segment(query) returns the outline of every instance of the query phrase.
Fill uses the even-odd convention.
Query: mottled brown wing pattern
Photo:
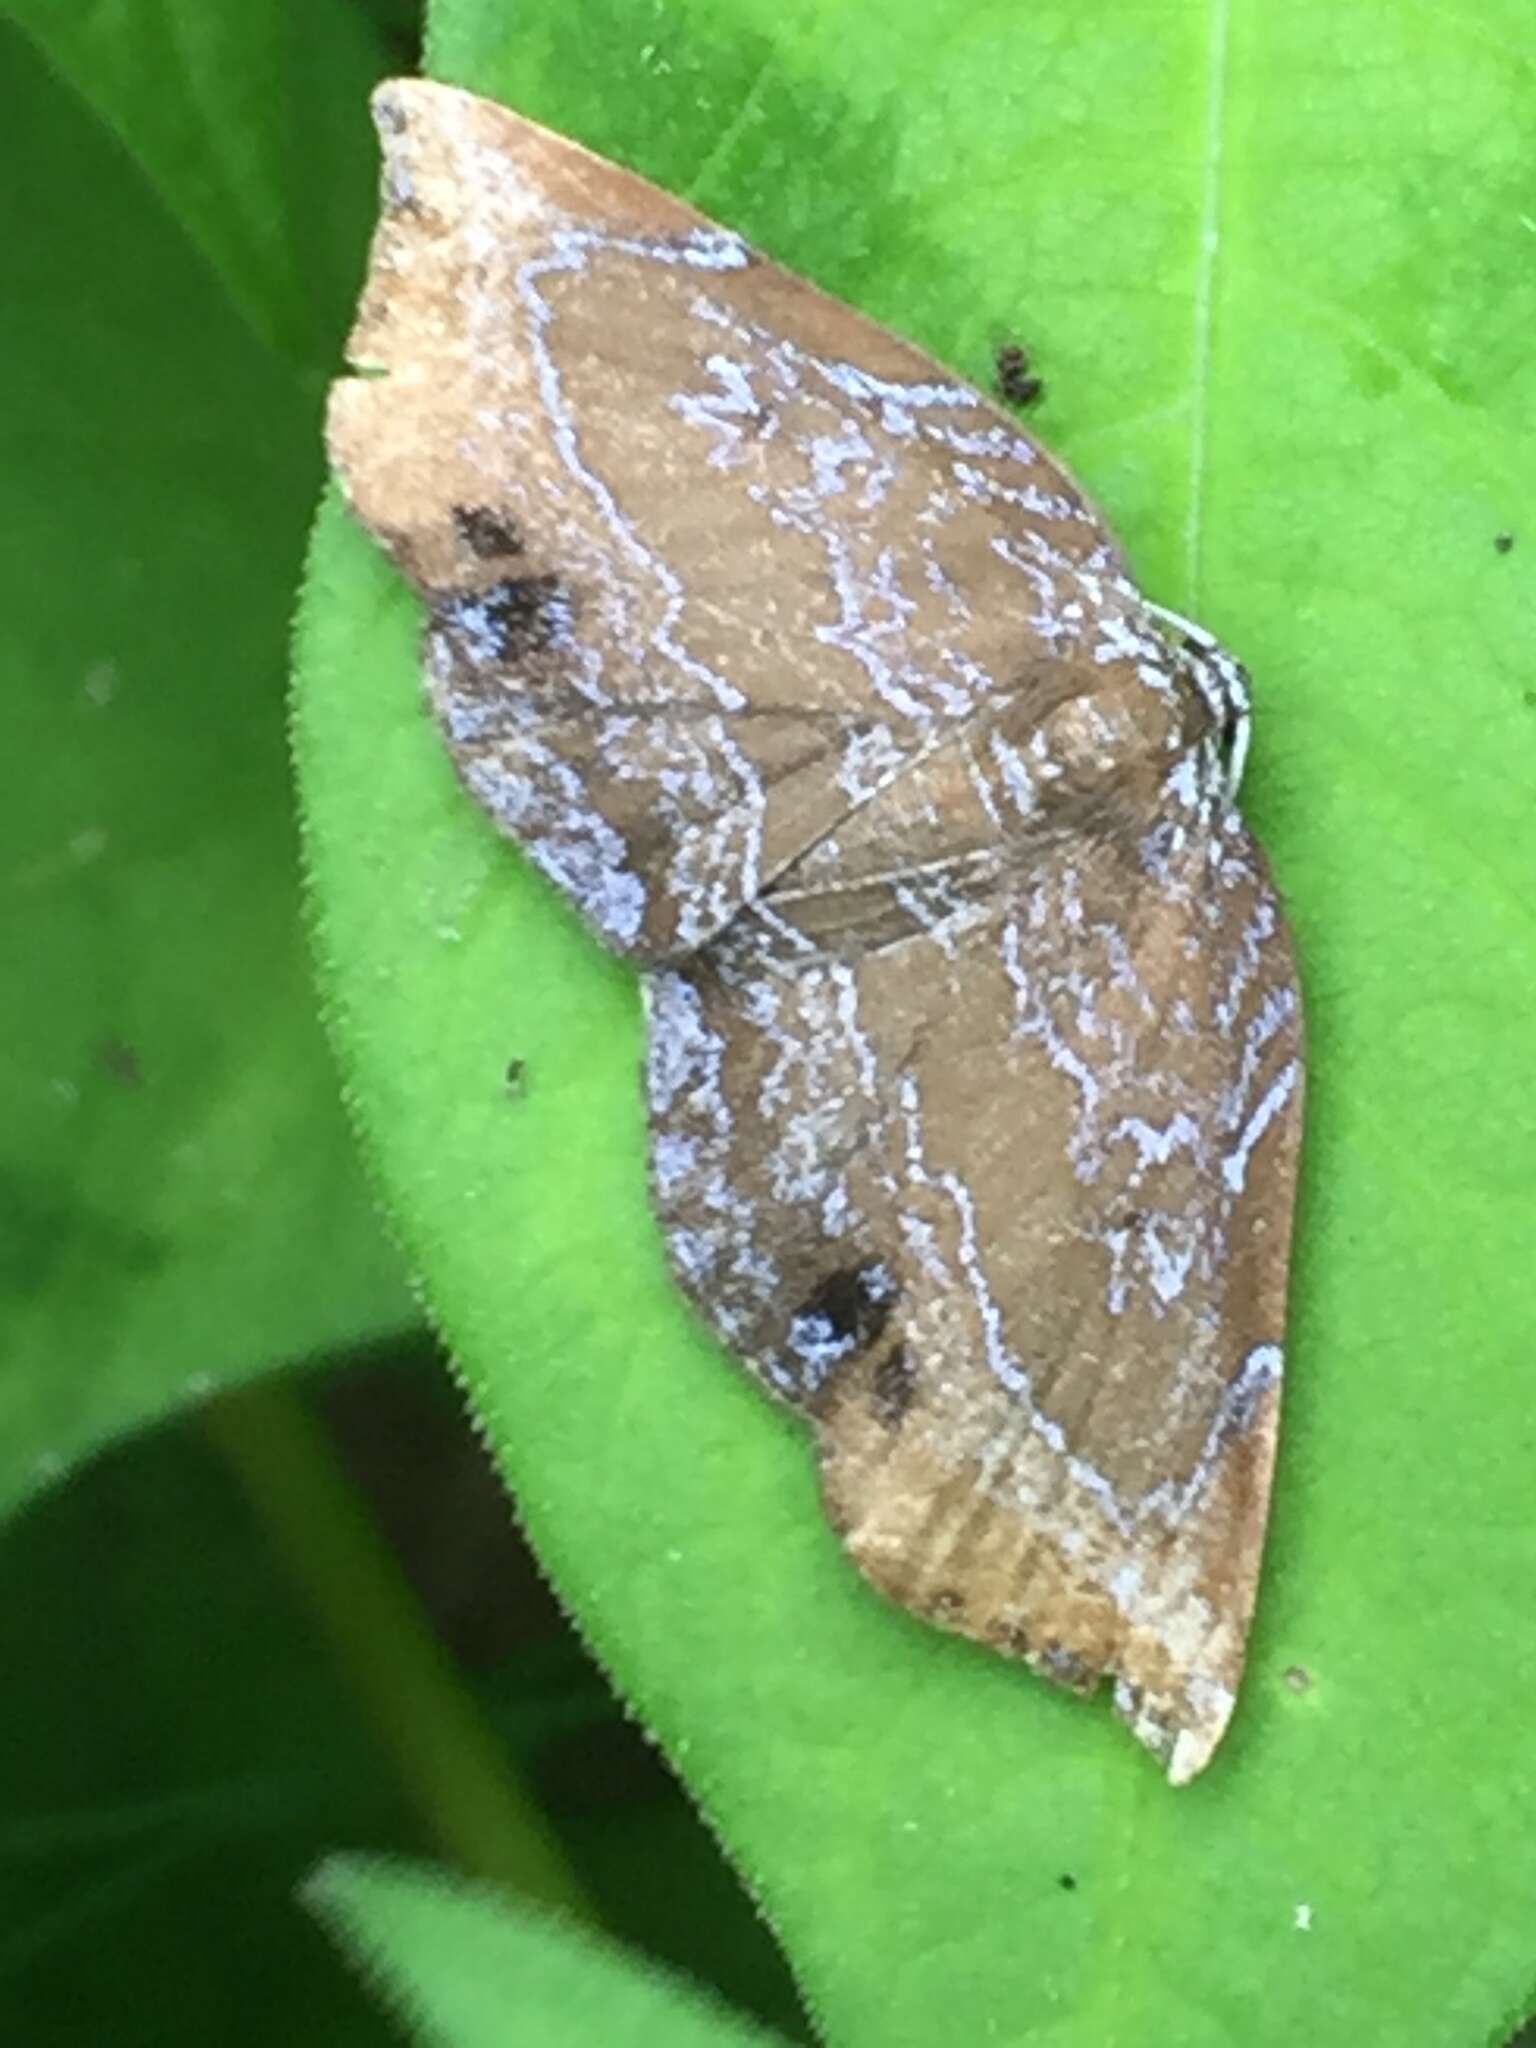
[[[1212,640],[1141,599],[1104,524],[1062,469],[969,386],[656,189],[490,103],[423,83],[381,89],[385,208],[351,357],[376,375],[335,387],[329,443],[354,507],[426,597],[428,690],[465,783],[615,947],[647,969],[653,1196],[679,1280],[733,1351],[816,1428],[829,1512],[863,1571],[892,1596],[1083,1691],[1113,1673],[1119,1711],[1180,1782],[1204,1765],[1230,1717],[1254,1598],[1275,1443],[1302,1075],[1299,992],[1283,914],[1233,802],[1248,731],[1243,673]]]
[[[906,344],[786,275],[695,212],[487,101],[426,84],[394,84],[376,96],[387,152],[385,210],[350,357],[380,375],[343,380],[331,398],[328,441],[354,507],[429,599],[428,664],[434,703],[464,778],[479,801],[574,898],[608,944],[647,959],[688,952],[705,943],[786,864],[976,709],[1000,678],[1046,674],[1084,643],[1095,608],[1140,612],[1113,543],[1066,474],[989,403]]]
[[[728,944],[655,980],[651,1066],[654,1191],[684,1283],[733,1348],[816,1421],[829,1511],[867,1576],[904,1604],[1086,1691],[1110,1671],[1122,1715],[1181,1783],[1206,1763],[1232,1712],[1256,1583],[1275,1447],[1302,1075],[1299,1001],[1284,923],[1258,851],[1215,778],[1206,787],[1171,768],[1157,809],[1138,816],[1105,791],[1098,833],[1055,833],[1042,803],[1037,840],[992,890],[948,904],[929,893],[931,927],[862,951],[800,950],[782,898],[771,938],[743,920]],[[894,870],[884,886],[905,893],[916,878]],[[883,921],[860,892],[861,923]]]

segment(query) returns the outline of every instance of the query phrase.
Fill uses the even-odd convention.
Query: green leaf
[[[445,2048],[504,2048],[523,2041],[541,2048],[584,2048],[595,2041],[608,2048],[743,2048],[775,2039],[707,2000],[695,1989],[549,1915],[516,1910],[496,1891],[453,1885],[427,1868],[360,1858],[337,1858],[325,1865],[306,1887],[308,1899],[412,2024],[416,2039]]]
[[[115,143],[10,27],[0,26],[1,207],[8,313],[0,348],[6,402],[0,449],[0,598],[8,784],[0,816],[0,939],[14,984],[0,1072],[0,1176],[6,1216],[0,1295],[6,1338],[0,1413],[0,1499],[8,1500],[111,1435],[214,1386],[404,1325],[415,1319],[361,1183],[315,1007],[301,928],[281,702],[291,593],[319,472],[317,399],[259,344]],[[333,327],[345,314],[340,278],[328,295]],[[350,99],[363,82],[346,67],[333,80]]]
[[[324,949],[345,1060],[396,1212],[543,1555],[593,1640],[734,1845],[834,2041],[900,2044],[1045,2035],[1062,2043],[1482,2042],[1528,2002],[1535,1982],[1536,1798],[1529,1766],[1536,1414],[1521,1381],[1536,1119],[1529,1083],[1536,715],[1529,646],[1536,576],[1536,264],[1535,85],[1513,8],[1085,10],[1054,0],[1020,18],[869,0],[796,14],[747,3],[709,12],[639,0],[503,9],[445,0],[434,15],[433,65],[652,174],[981,379],[994,335],[1021,334],[1048,378],[1043,431],[1109,508],[1152,595],[1210,623],[1253,667],[1260,723],[1247,801],[1292,904],[1306,966],[1313,1076],[1285,1449],[1257,1629],[1237,1723],[1207,1777],[1174,1793],[1107,1715],[885,1607],[853,1577],[819,1515],[808,1443],[715,1352],[670,1288],[645,1202],[635,986],[462,796],[418,700],[415,605],[334,505],[318,530],[304,627],[299,739]]]

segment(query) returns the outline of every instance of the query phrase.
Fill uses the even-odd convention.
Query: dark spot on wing
[[[926,1611],[929,1618],[940,1624],[954,1623],[964,1611],[965,1603],[962,1593],[952,1588],[940,1588],[927,1598]]]
[[[433,627],[450,640],[455,656],[471,669],[522,664],[564,645],[570,638],[573,613],[572,596],[557,576],[549,574],[502,580],[479,592],[454,592],[438,599]]]
[[[523,548],[522,537],[514,521],[485,505],[455,505],[452,510],[453,523],[460,538],[478,558],[488,559],[519,554]]]
[[[805,1298],[790,1319],[787,1348],[812,1387],[819,1386],[837,1366],[866,1349],[884,1331],[898,1292],[887,1267],[878,1261],[840,1269],[827,1277]]]

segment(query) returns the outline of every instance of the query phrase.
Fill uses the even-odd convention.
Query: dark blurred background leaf
[[[435,1847],[358,1714],[358,1703],[307,1623],[225,1466],[191,1421],[110,1451],[15,1522],[0,1556],[0,1910],[0,2040],[29,2048],[166,2048],[166,2043],[386,2045],[400,2032],[301,1912],[295,1890],[337,1848],[423,1856]],[[549,1818],[606,1932],[710,1984],[787,2035],[803,2039],[795,1995],[771,1940],[659,1756],[617,1705],[546,1591],[437,1355],[425,1346],[307,1383],[310,1400],[518,1777]]]
[[[356,1162],[310,976],[286,750],[284,697],[294,584],[322,472],[318,412],[363,263],[376,175],[365,97],[374,75],[413,63],[414,14],[401,4],[57,6],[20,0],[0,18],[0,222],[7,272],[0,340],[0,673],[9,775],[0,816],[0,928],[11,995],[0,1074],[0,1501],[31,1500],[0,1547],[0,2039],[34,2048],[246,2040],[384,2043],[399,2032],[298,1909],[294,1887],[336,1846],[433,1847],[232,1476],[193,1421],[152,1432],[147,1425],[298,1361],[369,1357],[418,1318]],[[432,1348],[419,1341],[395,1362],[343,1374],[323,1412],[516,1776],[549,1815],[605,1923],[796,2025],[783,1964],[687,1803],[595,1673],[543,1588]]]
[[[6,318],[0,329],[0,600],[8,785],[0,816],[0,935],[14,990],[0,1074],[0,1193],[6,1221],[0,1281],[6,1355],[0,1389],[0,1500],[15,1498],[107,1437],[220,1385],[409,1326],[417,1320],[359,1171],[319,1021],[303,931],[283,713],[292,592],[321,470],[317,412],[365,247],[375,174],[363,102],[382,55],[350,7],[317,7],[306,42],[320,106],[299,133],[222,69],[217,44],[240,9],[175,9],[178,47],[223,99],[198,102],[199,132],[245,131],[244,148],[283,156],[282,186],[199,191],[201,241],[146,180],[124,147],[16,29],[0,23],[0,233],[6,253]],[[89,37],[96,101],[117,87],[117,129],[144,144],[158,113],[187,122],[186,73],[170,66],[145,88],[136,9],[36,8],[83,70],[76,42]],[[259,297],[263,330],[307,335],[302,365],[274,353],[248,316]],[[287,248],[291,230],[308,255],[257,264],[256,250]],[[169,38],[173,10],[145,8]],[[222,268],[207,256],[223,225]]]

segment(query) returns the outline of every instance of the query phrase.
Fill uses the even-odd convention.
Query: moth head
[[[1249,746],[1251,702],[1248,675],[1242,664],[1209,631],[1159,607],[1148,607],[1167,635],[1176,675],[1189,705],[1189,743],[1200,748],[1210,781],[1221,784],[1227,804],[1234,802],[1241,784]]]
[[[1155,663],[1139,652],[1104,662],[1061,664],[999,705],[988,748],[1007,769],[1006,783],[1026,833],[1041,825],[1083,828],[1126,814],[1138,821],[1153,804],[1171,768],[1205,740],[1213,729],[1212,713],[1201,691],[1180,677],[1174,654]]]

